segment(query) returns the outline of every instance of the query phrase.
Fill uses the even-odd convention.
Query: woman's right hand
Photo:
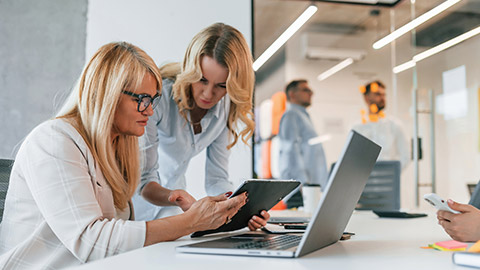
[[[189,220],[191,220],[191,225],[194,231],[199,231],[215,229],[228,222],[246,202],[247,197],[245,192],[244,193],[227,200],[227,196],[223,194],[215,197],[206,197],[194,203],[185,214],[189,215]]]

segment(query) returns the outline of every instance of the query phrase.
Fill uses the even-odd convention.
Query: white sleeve
[[[230,150],[227,149],[228,141],[228,134],[229,130],[226,126],[221,134],[207,147],[206,151],[205,184],[205,188],[209,196],[215,196],[228,191],[233,191],[233,184],[229,180],[228,168],[229,160]]]
[[[142,167],[140,183],[139,187],[136,192],[140,193],[145,185],[150,182],[155,182],[160,183],[160,177],[158,173],[159,164],[158,163],[159,156],[158,153],[158,146],[159,142],[158,135],[158,129],[157,124],[161,121],[161,116],[160,109],[156,108],[153,115],[149,119],[145,128],[145,134],[139,138],[139,142],[142,159]]]
[[[146,224],[142,221],[130,221],[104,218],[99,203],[103,198],[98,198],[92,185],[97,184],[94,177],[89,169],[94,161],[89,159],[89,153],[83,140],[79,134],[75,139],[64,132],[48,129],[37,132],[26,141],[24,152],[26,153],[23,166],[25,173],[26,181],[34,200],[46,222],[54,234],[73,255],[83,262],[103,258],[144,246],[146,231]]]

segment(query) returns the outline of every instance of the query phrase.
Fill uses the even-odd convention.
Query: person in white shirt
[[[369,83],[361,87],[360,89],[364,96],[365,102],[368,108],[368,113],[362,110],[362,123],[354,126],[353,129],[368,138],[380,145],[382,148],[378,160],[396,160],[400,161],[402,169],[406,167],[410,161],[409,156],[408,145],[400,124],[396,119],[385,115],[384,110],[386,106],[386,96],[385,85],[381,82],[377,80]]]
[[[225,195],[204,198],[191,204],[185,212],[177,216],[149,221],[135,221],[131,199],[137,187],[140,176],[140,165],[138,137],[143,135],[145,127],[161,94],[161,76],[154,62],[144,51],[126,42],[118,42],[105,45],[98,50],[84,69],[68,100],[56,118],[40,124],[26,137],[19,150],[12,169],[2,222],[0,226],[0,269],[56,269],[70,267],[164,241],[170,241],[197,231],[217,228],[228,221],[246,203],[246,194],[227,200]]]
[[[160,102],[146,128],[146,133],[141,139],[141,146],[145,154],[140,187],[133,200],[137,215],[136,218],[142,220],[150,220],[180,213],[196,200],[187,191],[185,173],[191,159],[206,148],[205,181],[205,188],[208,195],[212,196],[233,191],[233,184],[229,181],[228,166],[230,150],[240,138],[246,143],[251,138],[254,128],[252,113],[252,101],[254,82],[254,72],[252,66],[252,56],[243,35],[236,28],[220,23],[216,23],[200,31],[189,44],[182,63],[170,63],[160,68],[164,81]],[[264,226],[270,215],[266,211],[262,211],[261,216],[253,216],[248,225],[251,230]],[[165,190],[179,190],[172,194]],[[180,202],[176,196],[182,197]],[[236,131],[239,126],[243,129]]]

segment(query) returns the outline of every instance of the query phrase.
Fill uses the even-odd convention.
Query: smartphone
[[[438,210],[448,211],[455,214],[459,214],[461,212],[452,209],[448,206],[447,201],[446,201],[436,194],[434,193],[424,194],[424,199]]]

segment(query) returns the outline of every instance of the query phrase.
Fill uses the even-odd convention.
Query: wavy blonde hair
[[[172,92],[173,97],[179,108],[179,112],[187,119],[187,112],[193,109],[194,102],[191,85],[196,82],[200,81],[202,74],[200,63],[203,56],[208,56],[214,59],[221,65],[227,68],[229,72],[226,83],[226,91],[230,98],[231,102],[227,126],[234,140],[226,147],[229,149],[235,145],[240,137],[244,143],[248,144],[248,141],[252,136],[255,124],[253,120],[252,106],[252,102],[254,83],[254,72],[252,66],[252,56],[244,37],[238,30],[228,25],[221,23],[216,23],[200,31],[192,40],[187,49],[182,66],[178,63],[168,64],[160,68],[162,76],[175,79]],[[239,120],[247,126],[237,134],[236,128]]]
[[[90,60],[84,69],[77,83],[66,102],[56,117],[66,119],[74,126],[84,139],[98,164],[105,178],[112,190],[115,207],[122,209],[126,208],[137,187],[140,176],[140,166],[138,138],[134,136],[121,134],[115,138],[111,137],[114,126],[114,116],[123,90],[127,88],[139,87],[147,73],[152,74],[157,82],[157,89],[161,89],[161,75],[153,60],[141,49],[131,44],[124,42],[116,42],[107,44],[101,47]]]

